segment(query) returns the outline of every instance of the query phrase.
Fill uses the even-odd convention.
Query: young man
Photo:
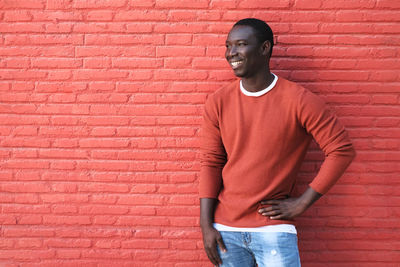
[[[269,62],[273,46],[273,34],[269,26],[263,21],[256,19],[244,19],[237,22],[230,31],[226,41],[226,51],[225,56],[236,76],[241,79],[211,94],[206,101],[203,120],[201,150],[200,199],[201,212],[200,219],[204,245],[208,257],[214,265],[243,267],[250,266],[295,267],[300,265],[297,243],[297,234],[293,219],[301,214],[327,191],[338,180],[355,156],[355,152],[342,125],[318,97],[302,87],[270,72]],[[298,171],[313,137],[327,156],[317,175],[303,194],[298,199],[291,196]]]

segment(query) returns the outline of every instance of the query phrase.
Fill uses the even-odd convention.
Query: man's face
[[[264,70],[265,64],[267,64],[266,57],[263,49],[263,45],[258,40],[253,29],[249,26],[243,26],[242,25],[233,27],[228,35],[226,42],[226,49],[225,56],[230,65],[234,71],[236,76],[244,78],[248,78],[256,74],[259,70]]]

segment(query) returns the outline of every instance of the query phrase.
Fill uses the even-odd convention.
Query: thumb
[[[217,239],[217,243],[220,248],[222,251],[222,252],[226,252],[227,250],[222,238],[220,234],[219,234]]]

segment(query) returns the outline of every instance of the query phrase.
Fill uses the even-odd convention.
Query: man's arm
[[[217,266],[222,263],[217,248],[217,244],[222,251],[226,251],[226,249],[219,232],[213,227],[214,219],[214,214],[217,203],[217,199],[222,185],[222,170],[226,162],[226,152],[221,139],[218,119],[216,108],[213,102],[208,99],[206,102],[203,117],[201,140],[201,163],[199,187],[200,205],[200,224],[203,237],[203,242],[206,253],[213,265]]]
[[[214,213],[215,207],[217,203],[217,199],[209,198],[200,198],[200,224],[203,236],[203,242],[206,253],[213,265],[217,266],[222,263],[222,262],[218,253],[217,244],[224,253],[226,248],[223,242],[222,238],[220,234],[213,226],[214,217]]]
[[[345,171],[355,157],[355,151],[345,130],[336,117],[317,96],[307,91],[306,90],[300,98],[297,112],[298,120],[307,132],[311,134],[325,154],[325,159],[317,175],[310,184],[308,189],[298,198],[290,198],[282,200],[266,200],[260,203],[271,206],[260,208],[259,213],[272,219],[292,219],[301,214],[332,187]]]

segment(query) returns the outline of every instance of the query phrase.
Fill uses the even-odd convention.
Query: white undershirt
[[[288,233],[297,234],[296,228],[294,225],[288,224],[284,224],[270,225],[258,227],[250,228],[246,228],[232,227],[221,224],[215,223],[213,225],[216,230],[220,231],[241,232],[262,232],[266,233],[271,232],[283,232]]]
[[[214,228],[219,231],[243,232],[262,232],[266,233],[271,232],[283,232],[288,233],[297,234],[295,226],[290,224],[286,224],[270,225],[252,228],[248,228],[232,227],[217,223],[214,223]],[[274,79],[270,85],[266,88],[260,91],[254,92],[247,91],[242,84],[242,80],[240,80],[240,89],[243,94],[247,96],[256,97],[262,96],[272,90],[278,81],[278,77],[273,73]]]
[[[242,84],[242,80],[240,80],[240,88],[241,92],[247,96],[257,97],[261,96],[265,94],[271,90],[273,89],[276,84],[278,80],[278,78],[273,72],[272,74],[274,77],[274,79],[270,85],[266,88],[260,91],[254,92],[247,91],[243,86]]]

